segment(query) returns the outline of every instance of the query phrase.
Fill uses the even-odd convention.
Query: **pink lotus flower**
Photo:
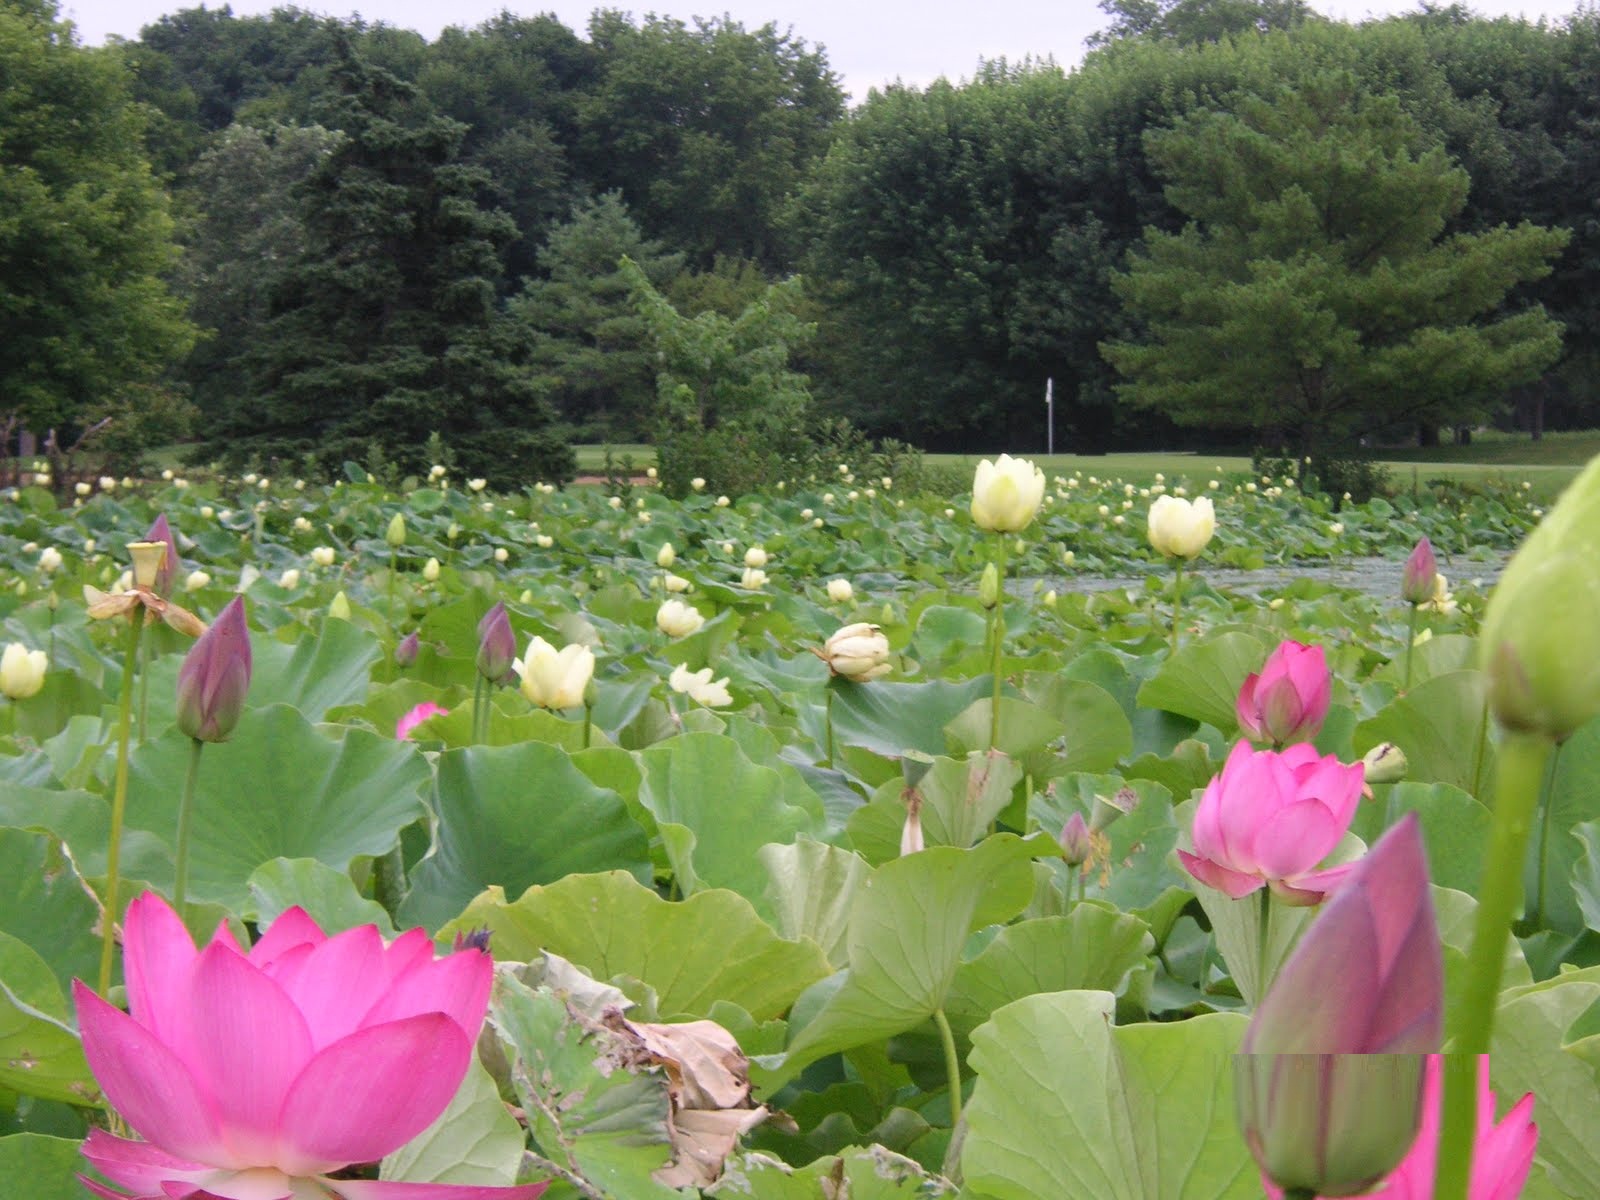
[[[1382,837],[1350,873],[1295,948],[1253,1016],[1240,1049],[1243,1055],[1412,1055],[1436,1052],[1443,1038],[1443,955],[1430,893],[1427,865],[1417,817],[1410,813]]]
[[[1402,599],[1416,607],[1434,600],[1436,578],[1438,570],[1436,555],[1428,538],[1424,536],[1416,545],[1405,563],[1402,574],[1401,591]]]
[[[1271,653],[1259,673],[1247,675],[1236,702],[1236,716],[1241,729],[1252,741],[1281,745],[1313,739],[1327,717],[1331,694],[1331,679],[1323,648],[1286,640]]]
[[[250,685],[252,673],[252,656],[242,596],[236,596],[189,650],[177,675],[176,724],[188,736],[208,743],[226,740],[239,720]]]
[[[395,736],[398,741],[408,739],[413,730],[424,721],[434,716],[447,714],[447,709],[431,701],[425,701],[417,705],[402,716],[397,724]]]
[[[1338,844],[1351,822],[1363,790],[1363,767],[1342,765],[1334,756],[1320,757],[1309,744],[1299,743],[1280,751],[1253,751],[1246,742],[1236,744],[1220,774],[1206,787],[1192,825],[1194,853],[1178,851],[1184,866],[1194,878],[1237,899],[1267,885],[1290,904],[1315,905],[1352,870],[1354,864],[1314,869]]]
[[[1495,1122],[1496,1098],[1489,1085],[1489,1057],[1480,1055],[1476,1135],[1468,1195],[1470,1200],[1515,1200],[1521,1194],[1537,1144],[1539,1127],[1532,1121],[1533,1093],[1525,1094],[1500,1122]],[[1442,1056],[1433,1054],[1425,1061],[1422,1118],[1416,1140],[1406,1157],[1371,1193],[1386,1200],[1433,1200],[1442,1093]],[[1271,1200],[1282,1200],[1283,1192],[1264,1178],[1262,1183]]]
[[[299,907],[285,911],[247,954],[224,925],[201,951],[161,897],[147,892],[130,904],[125,921],[125,966],[130,1013],[124,1014],[76,980],[74,990],[86,1058],[107,1099],[144,1141],[93,1131],[83,1153],[101,1173],[128,1193],[85,1179],[90,1191],[109,1200],[455,1200],[532,1200],[545,1185],[496,1188],[328,1178],[349,1165],[376,1161],[417,1135],[442,1113],[464,1078],[486,1010],[493,969],[488,954],[472,949],[436,960],[426,932],[415,928],[386,946],[374,925],[327,937]]]

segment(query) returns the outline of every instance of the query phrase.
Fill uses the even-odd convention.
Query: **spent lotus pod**
[[[532,704],[549,709],[563,709],[576,707],[584,703],[585,692],[594,673],[595,657],[588,647],[575,643],[558,649],[537,635],[531,642],[523,659],[512,664],[514,670],[521,677],[521,692]]]
[[[815,651],[828,666],[831,675],[863,683],[887,674],[891,670],[889,641],[877,625],[861,622],[843,627],[830,636],[820,651]]]
[[[1414,606],[1420,606],[1433,599],[1435,577],[1438,571],[1437,559],[1430,540],[1424,536],[1417,543],[1407,559],[1402,572],[1401,595],[1404,601]]]
[[[1148,537],[1153,548],[1161,555],[1188,560],[1198,556],[1214,535],[1215,527],[1214,506],[1209,498],[1202,497],[1193,501],[1164,494],[1154,501],[1148,513]]]
[[[171,594],[180,564],[174,535],[166,517],[163,512],[156,517],[145,537],[147,543],[161,543],[167,548],[164,557],[157,569],[155,578],[151,586],[158,595],[166,597]]]
[[[1500,723],[1510,730],[1540,734],[1561,742],[1600,711],[1600,458],[1594,458],[1512,557],[1491,594],[1479,638],[1479,663],[1488,676],[1489,705]]]
[[[484,1020],[494,970],[488,954],[470,947],[435,959],[427,933],[417,928],[386,944],[376,927],[368,924],[329,938],[298,906],[281,914],[248,952],[223,925],[207,946],[197,949],[177,914],[158,896],[147,892],[130,903],[123,928],[129,1012],[117,1010],[79,981],[73,987],[86,1060],[110,1106],[138,1136],[137,1140],[94,1130],[82,1149],[89,1162],[114,1185],[90,1184],[98,1195],[112,1197],[314,1197],[353,1200],[533,1200],[545,1184],[501,1188],[343,1179],[346,1167],[378,1161],[422,1132],[442,1113],[461,1086]]]
[[[492,683],[509,682],[517,656],[515,637],[504,602],[500,601],[490,608],[477,626],[478,644],[476,667],[479,674]]]
[[[235,597],[188,651],[177,677],[176,724],[183,733],[202,742],[225,741],[239,721],[250,685],[252,669],[252,657],[242,595]]]
[[[1194,854],[1179,849],[1180,860],[1194,878],[1238,900],[1266,885],[1289,904],[1315,905],[1353,869],[1353,864],[1317,869],[1346,833],[1363,793],[1362,765],[1346,766],[1333,756],[1321,757],[1309,743],[1297,743],[1281,751],[1254,751],[1242,741],[1235,745],[1221,772],[1207,786],[1195,812],[1193,830]]]
[[[1006,533],[1019,532],[1031,523],[1042,502],[1046,482],[1043,472],[1030,461],[1003,454],[995,461],[981,460],[975,472],[971,510],[974,520],[979,527],[989,532]]]
[[[144,590],[159,593],[156,586],[164,565],[169,547],[167,543],[154,541],[129,542],[128,548],[132,562],[133,584]]]
[[[44,650],[28,650],[22,643],[8,643],[0,657],[0,693],[13,700],[27,699],[35,695],[42,689],[49,661]]]
[[[1323,648],[1286,639],[1269,656],[1260,672],[1247,675],[1236,700],[1236,715],[1241,729],[1252,741],[1282,744],[1313,739],[1326,719],[1331,697],[1331,678]]]

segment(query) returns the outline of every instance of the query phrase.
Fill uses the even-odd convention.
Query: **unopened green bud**
[[[395,548],[404,546],[406,542],[406,526],[403,514],[395,513],[388,525],[385,538],[388,545]]]
[[[1373,747],[1362,757],[1365,784],[1382,784],[1399,782],[1405,778],[1408,768],[1408,760],[1403,750],[1393,742],[1385,742]]]
[[[1480,664],[1489,677],[1488,699],[1495,716],[1505,728],[1563,740],[1600,711],[1600,459],[1591,462],[1512,558],[1491,596],[1480,636]]]
[[[992,609],[998,604],[1000,596],[1000,578],[997,566],[991,562],[985,566],[981,578],[978,592],[980,601],[986,609]]]

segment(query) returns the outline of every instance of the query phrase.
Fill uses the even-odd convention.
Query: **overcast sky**
[[[569,27],[584,33],[590,11],[599,6],[680,17],[727,14],[752,29],[772,21],[812,44],[825,46],[829,63],[858,102],[870,87],[898,80],[921,87],[942,75],[954,80],[970,76],[980,58],[1052,56],[1065,67],[1080,61],[1085,38],[1108,23],[1095,0],[658,0],[643,4],[620,2],[604,5],[566,0],[306,0],[298,7],[345,18],[355,11],[366,20],[412,29],[432,41],[445,25],[474,26],[506,9],[525,16],[551,11]],[[61,16],[75,21],[81,42],[97,46],[111,34],[134,39],[142,26],[172,12],[200,5],[180,0],[60,0]],[[1487,16],[1509,15],[1558,21],[1574,12],[1578,0],[1469,0],[1471,9]],[[1326,16],[1353,21],[1416,9],[1416,0],[1311,0],[1311,7]],[[263,14],[282,4],[283,0],[231,0],[234,15]]]

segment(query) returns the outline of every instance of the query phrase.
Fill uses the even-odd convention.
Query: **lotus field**
[[[445,471],[387,488],[352,466],[337,487],[262,478],[87,482],[57,498],[32,485],[0,497],[0,1192],[7,1196],[350,1200],[969,1197],[975,1200],[1232,1200],[1376,1195],[1398,1200],[1600,1197],[1600,461],[1546,514],[1520,485],[1336,505],[1272,477],[1054,478],[1006,456],[979,466],[970,496],[914,494],[860,464],[733,503],[703,490],[672,501],[648,480],[496,496]],[[1378,595],[1305,579],[1262,588],[1251,567],[1380,558]]]

